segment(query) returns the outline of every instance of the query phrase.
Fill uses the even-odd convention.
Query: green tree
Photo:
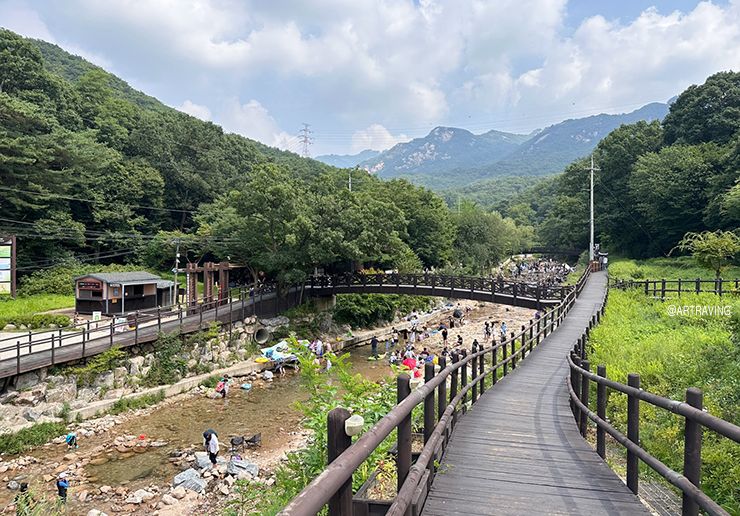
[[[735,232],[718,230],[714,232],[706,231],[699,233],[686,233],[675,249],[690,252],[699,265],[712,270],[717,278],[721,277],[722,270],[735,260],[740,253],[740,238]]]
[[[666,144],[695,144],[708,142],[727,143],[740,128],[740,73],[728,71],[717,73],[711,76],[701,86],[693,85],[683,92],[671,106],[670,111],[664,120],[665,140]]]

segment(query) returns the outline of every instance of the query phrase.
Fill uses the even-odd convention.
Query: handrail
[[[628,385],[606,378],[606,367],[599,364],[597,374],[592,373],[587,356],[587,341],[590,329],[598,323],[604,311],[608,293],[608,289],[600,310],[592,316],[589,326],[578,340],[566,359],[569,369],[567,387],[574,416],[584,438],[587,432],[587,419],[593,421],[597,427],[597,453],[605,460],[606,456],[604,434],[608,434],[627,449],[627,486],[638,495],[639,475],[638,460],[641,460],[683,493],[682,511],[683,515],[697,515],[699,507],[711,515],[728,515],[724,509],[700,489],[702,426],[740,444],[740,427],[702,410],[702,392],[695,388],[688,388],[685,402],[666,398],[641,389],[639,375],[635,374],[628,375]],[[639,445],[639,400],[681,416],[685,419],[683,474],[674,471]],[[607,388],[628,396],[627,413],[627,436],[623,434],[606,420]],[[589,382],[597,383],[596,413],[589,409]]]
[[[740,278],[730,279],[721,278],[705,279],[700,278],[686,279],[681,278],[679,279],[648,279],[640,280],[628,279],[630,280],[619,279],[615,280],[610,283],[610,287],[623,290],[640,288],[646,295],[660,296],[663,300],[667,293],[676,293],[680,296],[683,293],[689,294],[710,293],[719,295],[740,293]]]
[[[568,288],[568,293],[557,306],[546,312],[543,318],[525,325],[519,333],[512,333],[510,338],[486,347],[480,346],[459,360],[453,355],[453,363],[444,367],[436,374],[427,379],[426,383],[407,396],[353,444],[338,453],[323,472],[316,477],[281,511],[281,515],[306,516],[317,514],[325,504],[330,503],[330,515],[343,514],[342,509],[333,509],[332,500],[345,500],[351,496],[351,479],[354,472],[395,428],[399,427],[399,435],[403,424],[410,416],[413,409],[434,394],[435,388],[439,390],[439,397],[443,399],[442,388],[447,386],[447,379],[451,377],[450,402],[432,429],[428,429],[429,437],[415,465],[402,472],[400,459],[397,464],[402,482],[388,514],[405,514],[411,502],[412,494],[420,482],[425,470],[429,469],[431,459],[447,428],[455,424],[457,408],[461,401],[467,403],[468,393],[472,390],[472,403],[476,402],[478,386],[483,393],[486,376],[492,375],[493,384],[497,380],[499,368],[503,368],[503,378],[507,373],[509,364],[514,370],[518,358],[524,359],[534,344],[539,344],[542,335],[546,336],[560,324],[574,303],[590,274],[588,267],[573,288]],[[402,382],[408,383],[408,376],[403,374],[398,377],[399,398],[402,390]],[[485,369],[485,355],[492,352],[491,368]],[[462,386],[457,393],[457,375],[462,370]],[[472,365],[473,376],[467,384],[468,364]],[[425,432],[426,436],[427,406],[425,402]],[[502,359],[499,360],[498,349],[502,349]],[[512,352],[510,356],[505,356],[510,346]],[[328,424],[333,425],[331,412]],[[516,349],[517,340],[521,342],[520,348]],[[399,436],[399,454],[401,453],[401,441]],[[336,451],[329,450],[330,458]]]

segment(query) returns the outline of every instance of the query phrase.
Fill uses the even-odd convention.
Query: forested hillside
[[[655,256],[668,253],[686,233],[710,230],[736,230],[740,224],[740,73],[723,72],[710,76],[703,85],[690,87],[677,98],[663,122],[639,122],[619,127],[600,142],[593,153],[599,170],[595,175],[596,221],[597,240],[613,251],[636,257]],[[538,237],[543,242],[585,248],[588,242],[588,159],[573,162],[553,183],[541,184],[510,199],[502,211],[511,216],[528,213],[527,222],[538,225]]]
[[[367,175],[354,178],[353,193],[347,190],[346,172],[272,148],[234,134],[225,134],[219,126],[183,114],[134,89],[117,77],[51,44],[23,38],[5,30],[0,31],[0,150],[2,205],[0,231],[19,235],[19,271],[23,274],[71,258],[92,262],[131,261],[161,268],[171,268],[177,240],[188,260],[208,256],[235,261],[289,281],[306,274],[316,266],[349,266],[350,262],[412,269],[466,264],[469,270],[477,269],[518,248],[531,232],[499,217],[495,220],[497,245],[471,256],[453,249],[460,222],[438,195],[403,181],[383,182]],[[490,227],[490,217],[475,207],[469,208],[480,211],[476,225]]]

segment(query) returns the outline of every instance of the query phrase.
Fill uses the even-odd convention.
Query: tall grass
[[[35,446],[41,445],[65,433],[66,431],[66,424],[57,422],[46,422],[37,424],[14,433],[0,434],[0,454],[19,454]]]
[[[590,357],[592,366],[606,364],[609,377],[625,384],[628,372],[640,373],[642,389],[676,400],[683,400],[688,386],[703,389],[706,410],[719,417],[740,425],[740,298],[720,297],[711,294],[689,295],[666,302],[654,300],[637,291],[622,291],[612,290],[610,294],[605,316],[591,334],[592,351]],[[702,488],[731,513],[740,514],[740,445],[705,429],[703,450]],[[641,402],[640,441],[646,449],[676,471],[682,471],[683,451],[683,418]],[[669,316],[670,305],[686,305],[730,306],[732,316],[723,315],[705,316],[699,315]],[[626,428],[626,399],[624,395],[611,393],[608,404],[608,416],[623,432]]]
[[[0,318],[7,319],[19,316],[24,316],[52,310],[74,307],[75,301],[73,295],[41,294],[27,297],[20,297],[14,300],[0,298]]]

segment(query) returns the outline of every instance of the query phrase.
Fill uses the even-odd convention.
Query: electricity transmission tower
[[[302,150],[301,155],[304,157],[310,157],[309,146],[313,143],[313,139],[310,135],[313,133],[310,129],[310,124],[303,123],[303,127],[299,133],[299,141],[302,146]]]

